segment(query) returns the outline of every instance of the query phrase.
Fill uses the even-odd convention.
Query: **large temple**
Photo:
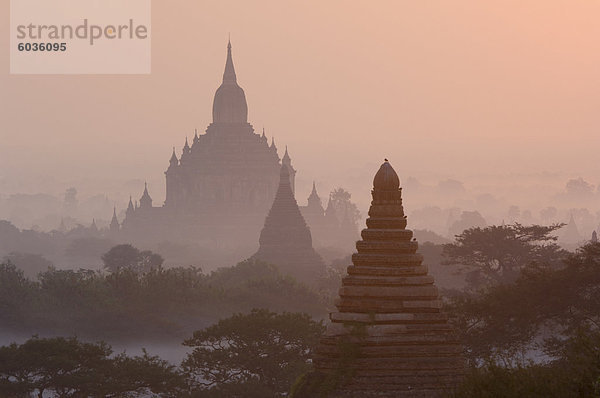
[[[154,206],[147,184],[138,203],[131,198],[121,226],[114,213],[109,233],[117,239],[143,243],[171,241],[182,242],[192,242],[202,245],[220,248],[249,248],[254,247],[265,218],[274,200],[279,184],[280,170],[283,165],[288,170],[291,192],[295,192],[295,171],[287,147],[280,161],[274,139],[268,140],[263,129],[262,134],[256,133],[248,120],[248,107],[244,91],[238,84],[233,61],[231,43],[228,43],[226,61],[222,81],[214,96],[211,121],[204,134],[195,133],[191,143],[186,139],[179,158],[174,147],[166,171],[166,201],[160,206]],[[318,246],[335,246],[340,241],[354,241],[352,234],[344,224],[343,215],[336,215],[331,205],[324,211],[314,185],[307,206],[299,207],[313,233],[313,238]]]
[[[125,237],[158,241],[162,239],[204,241],[218,241],[221,246],[254,242],[265,216],[275,197],[279,181],[280,161],[274,139],[269,143],[263,129],[262,134],[256,134],[253,127],[248,121],[248,108],[244,91],[238,84],[232,56],[232,44],[228,42],[226,63],[222,81],[214,96],[212,115],[213,120],[202,135],[195,134],[191,143],[186,140],[179,158],[174,147],[166,173],[166,200],[162,206],[153,206],[147,185],[138,204],[131,199],[121,229]],[[282,161],[290,170],[291,187],[294,183],[295,171],[287,151]]]
[[[371,205],[362,238],[356,245],[358,252],[354,254],[346,275],[343,279],[336,305],[338,311],[330,314],[330,322],[317,350],[314,360],[315,372],[306,377],[294,397],[326,396],[331,398],[408,397],[430,398],[444,396],[460,383],[464,372],[464,361],[461,347],[445,313],[441,312],[441,301],[433,278],[422,263],[423,257],[416,252],[418,246],[411,231],[406,229],[407,221],[402,205],[400,181],[392,166],[386,160],[374,178]]]

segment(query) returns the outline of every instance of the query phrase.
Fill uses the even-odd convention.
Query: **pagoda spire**
[[[313,181],[312,191],[311,192],[308,198],[308,208],[313,209],[313,212],[314,211],[322,216],[324,215],[324,210],[322,206],[321,200],[317,193],[315,181]]]
[[[407,221],[402,204],[400,181],[392,166],[386,161],[376,174],[373,182],[372,199],[367,226],[362,232],[362,240],[356,243],[357,252],[352,257],[353,264],[347,268],[348,274],[343,278],[336,303],[337,311],[330,314],[330,321],[317,349],[313,361],[316,372],[308,375],[305,385],[318,392],[321,383],[330,383],[342,366],[348,376],[338,381],[330,395],[338,397],[438,397],[458,386],[464,375],[463,349],[448,321],[448,316],[441,311],[442,304],[432,276],[428,275],[427,267],[421,264],[423,257],[417,253],[418,244],[413,239],[413,232],[406,229]],[[349,360],[348,351],[357,353]],[[298,396],[309,396],[300,390]]]
[[[132,196],[130,195],[127,211],[125,212],[129,213],[130,211],[134,211],[134,205],[132,200]]]
[[[230,40],[228,40],[227,51],[227,56],[225,68],[223,76],[223,82],[224,84],[228,83],[232,83],[236,84],[237,80],[234,66],[232,58],[232,48]]]
[[[176,157],[175,147],[173,147],[172,155],[170,159],[170,166],[177,166],[179,161],[178,160],[177,155]],[[131,203],[131,200],[130,201]]]
[[[114,206],[113,210],[113,214],[109,228],[110,231],[112,232],[116,232],[119,230],[120,226],[117,216],[116,211],[116,206]]]
[[[186,135],[185,142],[183,149],[183,154],[185,155],[189,154],[191,150],[189,145],[187,136]]]
[[[140,199],[140,208],[148,208],[152,207],[152,200],[149,194],[148,189],[147,182],[145,182],[145,186],[143,194],[141,198]]]
[[[248,108],[244,91],[237,83],[237,79],[232,58],[231,43],[228,41],[227,50],[227,56],[225,68],[223,76],[223,82],[217,90],[213,102],[213,123],[247,123]]]
[[[282,163],[283,163],[289,166],[291,165],[291,159],[288,152],[288,148],[286,144],[285,151],[284,155],[282,159]]]
[[[311,233],[299,209],[291,187],[289,170],[287,166],[282,165],[280,171],[280,183],[273,204],[265,220],[264,227],[261,232],[259,240],[259,250],[253,257],[279,266],[283,272],[291,275],[304,281],[313,280],[324,272],[324,264],[321,258],[313,249]]]

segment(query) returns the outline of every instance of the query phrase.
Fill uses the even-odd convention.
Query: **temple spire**
[[[237,79],[232,58],[231,43],[228,41],[226,63],[221,86],[216,91],[213,103],[213,123],[247,123],[248,107],[243,89],[237,83]]]
[[[175,152],[175,147],[173,147],[172,155],[170,159],[170,165],[173,166],[177,166],[178,164],[178,159]]]
[[[145,188],[142,196],[140,199],[140,207],[143,208],[148,208],[152,207],[152,200],[148,192],[147,182],[145,182]]]
[[[129,212],[134,210],[134,204],[133,206],[132,196],[130,195],[129,203],[128,204],[127,213],[129,213]]]
[[[288,165],[288,166],[291,165],[291,159],[288,152],[288,148],[286,144],[285,151],[285,153],[282,159],[282,163]]]
[[[308,198],[308,207],[311,208],[315,209],[322,217],[324,213],[324,210],[322,206],[321,200],[317,193],[315,181],[313,181],[312,191],[311,192]]]
[[[114,206],[113,210],[113,214],[109,228],[110,231],[112,232],[116,232],[118,231],[120,226],[119,223],[116,212],[116,206]]]
[[[312,239],[310,231],[301,213],[294,196],[290,182],[289,167],[282,165],[280,171],[280,180],[278,189],[273,203],[265,221],[264,227],[261,232],[259,240],[259,250],[253,257],[279,266],[282,272],[289,274],[303,281],[314,281],[323,273],[325,268],[322,260],[312,247]]]
[[[236,77],[235,70],[232,58],[231,43],[232,42],[228,41],[227,50],[227,57],[224,74],[223,77],[223,83],[237,83],[237,79]]]

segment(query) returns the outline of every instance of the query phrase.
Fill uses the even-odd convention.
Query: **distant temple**
[[[583,238],[575,221],[573,214],[571,214],[569,221],[566,225],[559,230],[558,235],[559,239],[559,243],[565,245],[566,247],[570,247],[579,243],[583,240]]]
[[[272,206],[266,218],[264,226],[260,234],[259,249],[253,257],[279,266],[282,271],[304,281],[315,280],[319,277],[324,275],[325,266],[321,258],[313,249],[311,233],[302,215],[292,192],[289,169],[283,163],[281,170],[279,187]]]
[[[215,93],[212,112],[213,118],[205,133],[200,135],[196,132],[191,142],[186,138],[180,158],[173,149],[166,172],[166,200],[162,206],[154,206],[147,184],[138,203],[130,199],[124,218],[120,226],[115,211],[109,229],[110,235],[118,239],[136,242],[190,241],[200,244],[217,245],[221,248],[254,246],[268,211],[273,203],[279,185],[280,171],[282,165],[288,169],[291,191],[295,192],[295,171],[287,147],[280,163],[274,138],[269,143],[264,130],[259,134],[255,133],[252,125],[248,121],[248,108],[244,91],[238,84],[232,57],[232,44],[228,42],[226,63],[222,83]],[[316,240],[322,246],[334,244],[337,233],[346,231],[331,209],[324,211],[314,188],[307,207],[301,208]]]
[[[387,160],[375,175],[372,194],[373,198],[366,227],[362,232],[362,240],[356,243],[358,252],[353,255],[347,274],[343,279],[336,306],[339,311],[330,314],[330,322],[317,350],[314,362],[316,371],[308,375],[299,385],[297,397],[319,396],[323,389],[332,388],[326,396],[340,398],[376,397],[383,398],[419,397],[424,398],[444,396],[460,383],[464,374],[464,361],[462,349],[445,313],[441,311],[442,304],[433,278],[422,263],[423,256],[416,253],[418,245],[407,225],[407,220],[403,210],[399,178]]]
[[[138,208],[130,201],[123,224],[123,233],[136,237],[143,235],[149,238],[204,239],[218,239],[222,242],[254,239],[261,223],[275,196],[279,180],[280,165],[274,140],[269,144],[263,130],[262,135],[256,134],[248,119],[248,107],[243,89],[238,85],[231,50],[231,43],[228,43],[223,81],[214,96],[212,115],[213,121],[202,135],[195,134],[191,146],[186,138],[181,157],[177,157],[174,147],[165,176],[167,181],[166,200],[162,207],[154,207],[146,185]],[[291,160],[287,154],[287,166],[292,170]],[[291,175],[293,187],[295,170]]]

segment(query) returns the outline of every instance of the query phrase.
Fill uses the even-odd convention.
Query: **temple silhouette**
[[[278,265],[282,272],[291,275],[302,281],[313,281],[324,275],[325,265],[320,257],[313,248],[311,233],[301,213],[293,194],[290,179],[289,169],[284,163],[281,168],[279,187],[275,199],[267,217],[259,239],[259,249],[253,257],[266,262]]]
[[[266,216],[274,201],[279,185],[281,166],[287,169],[292,196],[295,191],[295,171],[287,147],[281,160],[274,139],[268,140],[263,129],[261,134],[256,133],[248,120],[248,107],[244,91],[238,84],[232,54],[232,47],[229,41],[222,82],[214,95],[212,119],[204,134],[195,133],[191,143],[186,139],[179,158],[174,147],[165,173],[166,181],[166,201],[160,206],[154,206],[147,184],[138,202],[131,197],[121,225],[114,211],[109,230],[110,236],[117,240],[145,243],[166,241],[191,242],[224,248],[255,246]],[[336,216],[332,206],[324,210],[314,185],[307,206],[300,207],[316,241],[321,246],[333,245],[338,235],[348,235],[348,228],[343,223],[343,215]]]
[[[411,230],[406,229],[407,221],[402,204],[400,182],[397,174],[386,159],[374,178],[372,194],[373,198],[366,223],[368,228],[362,230],[362,239],[356,243],[357,250],[342,282],[336,306],[338,311],[330,314],[330,322],[317,350],[314,360],[315,371],[304,379],[295,397],[327,396],[332,398],[395,397],[413,397],[426,398],[446,396],[463,378],[465,364],[461,346],[446,314],[441,311],[442,304],[432,276],[428,275],[428,268],[422,264],[423,256],[417,253],[418,245]]]

